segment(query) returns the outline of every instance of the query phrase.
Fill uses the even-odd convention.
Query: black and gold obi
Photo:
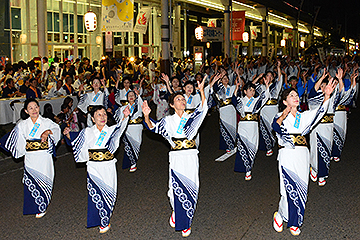
[[[129,120],[128,124],[138,124],[142,123],[143,119],[140,117],[132,120]]]
[[[45,150],[49,149],[48,142],[48,140],[41,142],[41,139],[36,139],[38,140],[26,140],[26,151],[32,151]]]
[[[172,138],[172,140],[175,144],[175,147],[171,147],[172,152],[173,151],[182,150],[192,149],[196,149],[196,144],[195,140],[189,140],[186,138]]]
[[[259,116],[258,114],[246,113],[244,117],[240,117],[240,121],[257,121],[259,120]]]
[[[303,136],[300,134],[289,134],[290,138],[291,136],[292,141],[295,146],[301,146],[308,147],[307,142],[305,136]],[[280,149],[284,148],[284,146],[279,146],[279,150]]]
[[[334,114],[325,114],[320,121],[320,123],[333,123]]]
[[[335,110],[336,111],[346,111],[346,107],[343,105],[338,105]]]
[[[196,108],[192,109],[185,109],[185,112],[189,114],[192,114],[195,110]]]
[[[115,156],[106,149],[88,149],[89,155],[89,161],[106,161],[113,160]]]
[[[266,103],[266,105],[277,105],[278,103],[277,99],[269,99]]]

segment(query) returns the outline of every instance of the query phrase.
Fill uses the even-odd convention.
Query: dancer
[[[266,151],[266,156],[273,156],[273,149],[275,145],[276,140],[273,134],[273,130],[271,126],[273,119],[278,112],[278,100],[279,96],[282,86],[283,78],[281,72],[281,63],[279,60],[277,63],[277,78],[274,82],[274,73],[270,71],[266,72],[265,77],[272,84],[269,86],[270,98],[266,103],[264,107],[260,110],[259,129],[260,129],[259,148],[261,150]],[[261,84],[258,91],[264,91],[265,85]]]
[[[154,132],[162,135],[171,145],[171,150],[169,154],[169,187],[168,196],[170,199],[170,203],[173,210],[169,221],[170,225],[178,231],[182,231],[182,236],[185,237],[189,236],[191,232],[191,224],[193,220],[198,195],[199,183],[199,167],[198,152],[194,139],[206,115],[208,109],[204,91],[204,78],[203,82],[198,84],[201,96],[201,103],[192,114],[185,113],[186,102],[182,93],[176,93],[171,96],[169,100],[169,105],[175,110],[175,114],[165,117],[158,122],[153,121],[149,117],[151,110],[145,100],[143,106],[144,120],[147,128]]]
[[[329,102],[330,95],[336,86],[332,79],[324,90],[324,102],[316,109],[303,112],[298,112],[299,104],[299,97],[296,91],[290,88],[285,90],[282,95],[280,108],[283,112],[277,114],[274,119],[272,126],[278,138],[279,149],[278,154],[280,185],[280,193],[281,195],[278,212],[275,212],[273,218],[273,227],[279,233],[283,230],[283,221],[286,221],[292,235],[299,235],[301,231],[299,227],[303,224],[305,205],[307,198],[307,192],[309,177],[309,168],[310,164],[309,153],[305,136],[319,122],[326,112]]]
[[[234,171],[239,172],[245,172],[245,180],[251,180],[252,176],[251,173],[254,162],[255,157],[258,149],[259,138],[258,123],[258,114],[260,110],[265,104],[270,97],[269,88],[270,78],[264,78],[264,82],[266,86],[266,89],[260,93],[258,97],[254,97],[255,93],[255,86],[253,83],[249,82],[245,84],[243,89],[244,97],[239,96],[238,90],[240,86],[240,82],[237,82],[235,92],[232,101],[236,109],[241,116],[238,125],[238,129],[236,137],[237,143],[237,148]]]
[[[20,120],[14,128],[9,134],[4,136],[1,140],[1,147],[10,152],[14,158],[19,158],[25,155],[24,162],[24,175],[23,179],[24,187],[24,196],[23,215],[36,214],[36,218],[40,218],[44,216],[51,199],[54,177],[54,165],[52,155],[55,155],[55,147],[60,139],[61,132],[59,126],[49,119],[42,117],[39,113],[40,109],[37,100],[30,98],[25,101],[24,106],[25,111],[28,116],[27,120]]]
[[[236,120],[236,111],[234,107],[231,103],[231,99],[233,95],[236,88],[236,84],[232,86],[228,85],[229,81],[226,71],[222,67],[221,69],[220,78],[221,82],[213,86],[214,92],[219,105],[220,125],[220,143],[219,150],[226,150],[227,154],[232,154],[235,152],[236,128],[237,121]]]
[[[139,94],[137,90],[127,92],[127,100],[128,104],[123,106],[116,111],[114,117],[116,122],[120,122],[124,117],[123,113],[126,107],[130,109],[130,113],[128,126],[123,137],[124,147],[124,155],[122,167],[124,169],[130,168],[129,172],[135,172],[137,169],[137,164],[140,152],[140,148],[142,141],[142,132],[143,128],[142,121],[142,109],[143,101]]]
[[[117,185],[116,158],[114,158],[114,154],[119,145],[120,138],[127,125],[128,117],[130,111],[128,107],[123,111],[124,118],[115,125],[109,127],[106,125],[107,121],[107,115],[105,107],[101,105],[95,105],[91,112],[91,119],[96,123],[92,127],[88,127],[82,130],[77,136],[67,128],[63,131],[66,136],[68,145],[70,138],[76,163],[83,162],[87,162],[87,179],[88,199],[87,228],[99,226],[100,233],[106,233],[110,228],[110,219],[115,204],[117,193]]]
[[[81,96],[81,93],[84,89],[84,84],[80,85],[78,94],[80,98],[77,108],[81,110],[83,113],[87,113],[87,126],[91,127],[94,124],[91,120],[90,112],[94,106],[101,105],[105,106],[105,110],[107,107],[109,93],[106,87],[105,82],[102,78],[101,83],[99,79],[94,79],[92,82],[93,91],[88,93],[82,94]],[[104,89],[102,92],[100,89],[101,85],[102,83],[102,85]]]

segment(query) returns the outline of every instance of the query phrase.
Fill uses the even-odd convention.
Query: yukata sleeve
[[[146,128],[152,132],[159,134],[162,136],[174,147],[175,145],[171,139],[170,133],[167,131],[166,126],[167,121],[168,117],[167,116],[158,121],[152,120],[154,119],[150,118],[151,124],[152,122],[152,127],[150,127],[144,120],[143,122]]]
[[[302,132],[301,135],[303,135],[303,136],[309,133],[312,129],[321,119],[327,111],[329,104],[330,100],[329,99],[327,100],[321,104],[316,108],[312,110],[304,111],[306,112],[301,113],[301,121],[304,121],[305,123],[302,128]]]
[[[274,96],[278,97],[282,88],[283,82],[283,77],[281,74],[280,78],[280,80],[278,76],[278,79],[273,83],[275,84],[274,91]]]
[[[274,118],[273,120],[272,127],[276,134],[278,139],[279,139],[279,144],[282,143],[282,145],[289,147],[293,149],[295,148],[295,146],[288,132],[283,123],[280,126],[277,122],[278,118],[280,117],[282,113],[278,113]]]
[[[25,155],[26,151],[26,139],[22,131],[21,124],[21,122],[19,122],[10,133],[7,134],[0,139],[0,146],[6,151],[11,153],[14,158],[19,158]]]
[[[189,140],[192,140],[196,135],[203,121],[206,116],[208,110],[207,101],[205,100],[203,104],[200,103],[199,105],[192,114],[190,114],[189,118],[185,124],[184,128],[184,132],[186,136]]]
[[[324,94],[322,92],[318,92],[314,89],[316,88],[312,88],[309,93],[308,96],[308,104],[310,105],[317,106],[321,105],[324,99]]]
[[[108,141],[105,146],[113,155],[117,149],[118,148],[120,143],[120,139],[127,126],[129,119],[129,117],[125,117],[127,118],[124,118],[115,126],[110,127],[112,131]]]
[[[52,134],[49,134],[48,138],[48,142],[49,146],[48,153],[53,155],[56,156],[56,146],[59,141],[61,137],[61,130],[59,125],[50,120],[48,120],[49,124],[49,130],[51,130]]]
[[[258,113],[262,107],[266,104],[267,101],[270,97],[270,93],[268,88],[262,92],[256,99],[255,105],[252,112],[254,115],[254,113]]]
[[[245,117],[245,112],[242,99],[239,95],[240,91],[237,96],[233,95],[232,98],[232,103],[235,107],[235,108],[237,111],[241,116],[241,117]]]
[[[88,147],[86,141],[87,137],[92,137],[85,133],[87,132],[88,128],[85,128],[87,129],[83,129],[75,138],[74,136],[76,135],[71,133],[73,132],[70,132],[71,141],[71,145],[73,150],[74,158],[76,162],[86,162],[89,160]]]
[[[153,101],[156,105],[160,104],[160,96],[159,87],[160,86],[156,85],[152,88],[154,89],[153,96]]]
[[[86,93],[82,95],[81,94],[80,99],[77,106],[82,112],[87,113],[88,101],[87,102],[88,96],[88,94]]]
[[[121,122],[122,119],[124,115],[123,114],[124,107],[121,107],[117,108],[113,116],[115,120],[117,123]]]
[[[106,87],[104,90],[104,97],[103,104],[106,109],[108,108],[109,104],[109,95],[110,95],[108,90]]]
[[[350,104],[352,100],[355,95],[356,91],[356,86],[354,87],[352,87],[345,91],[343,88],[343,93],[339,102],[340,105],[345,105],[345,106]]]

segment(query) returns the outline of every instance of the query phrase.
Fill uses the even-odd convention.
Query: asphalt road
[[[354,109],[348,122],[348,134],[341,162],[331,162],[330,178],[324,188],[310,181],[304,222],[301,235],[293,238],[288,228],[279,234],[272,228],[272,217],[277,208],[280,195],[276,155],[276,150],[272,157],[265,157],[265,152],[259,152],[256,158],[251,181],[244,181],[244,174],[233,172],[234,156],[223,162],[214,162],[215,158],[224,153],[218,149],[218,114],[214,113],[206,119],[201,130],[200,161],[200,190],[197,207],[189,239],[305,239],[360,239],[360,193],[359,180],[360,158],[358,154],[360,130],[358,123],[360,110]],[[87,200],[86,179],[86,166],[75,164],[72,153],[68,153],[64,145],[59,148],[55,166],[56,173],[52,201],[43,219],[37,219],[32,215],[22,215],[23,193],[22,177],[23,171],[23,162],[5,158],[0,160],[0,214],[1,239],[182,239],[181,233],[173,231],[168,222],[171,211],[167,196],[168,172],[168,145],[157,135],[144,130],[144,138],[137,170],[134,174],[120,168],[123,154],[122,144],[117,155],[118,162],[118,192],[116,205],[111,220],[112,228],[105,234],[100,235],[97,228],[86,229]]]

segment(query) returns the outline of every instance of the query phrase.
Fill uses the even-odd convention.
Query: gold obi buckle
[[[144,120],[140,117],[132,120],[129,120],[128,124],[139,124]]]
[[[87,108],[87,112],[89,113],[93,111],[93,108],[97,105],[89,105]]]
[[[186,109],[185,112],[189,114],[191,114],[196,110],[194,109]]]
[[[173,151],[180,150],[192,149],[196,149],[196,144],[195,140],[189,140],[186,138],[172,138],[172,140],[176,145],[175,147],[171,147],[172,152]]]
[[[128,101],[126,100],[120,100],[121,105],[124,106],[128,104]]]
[[[346,111],[346,107],[343,105],[338,105],[335,110],[336,111]]]
[[[36,139],[38,140],[26,140],[26,151],[30,151],[45,150],[49,149],[48,142],[48,140],[41,142],[41,139]]]
[[[231,98],[228,98],[222,101],[221,99],[220,102],[220,107],[226,106],[231,104],[232,103]]]
[[[266,105],[277,105],[278,103],[277,99],[269,99],[266,103]]]
[[[254,114],[248,113],[244,116],[246,117],[240,117],[240,121],[258,121],[258,114]]]
[[[89,160],[92,161],[106,161],[113,160],[115,156],[106,149],[88,149],[89,155]]]
[[[321,123],[333,123],[333,120],[334,114],[325,114],[322,118],[320,122]]]
[[[305,136],[303,136],[300,134],[290,134],[289,136],[291,137],[292,141],[293,142],[295,146],[303,146],[307,147],[308,146],[307,143]],[[279,149],[285,148],[283,147],[285,146],[280,146],[279,144]]]

